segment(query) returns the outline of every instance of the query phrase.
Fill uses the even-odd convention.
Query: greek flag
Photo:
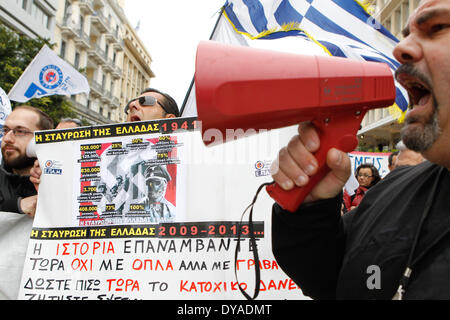
[[[352,59],[381,62],[387,63],[394,73],[400,64],[394,57],[392,52],[398,40],[391,34],[368,13],[367,6],[356,0],[226,0],[224,14],[236,31],[252,39],[274,39],[289,36],[298,36],[306,38],[320,46],[331,56],[346,57]],[[396,102],[394,106],[404,114],[408,106],[408,98],[406,90],[396,82]]]

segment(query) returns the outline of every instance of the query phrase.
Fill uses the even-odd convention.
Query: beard
[[[406,147],[414,151],[421,153],[429,149],[437,139],[440,134],[440,128],[438,118],[438,107],[437,102],[434,95],[432,95],[433,103],[433,113],[424,121],[422,121],[423,127],[419,125],[412,125],[421,122],[419,117],[409,117],[405,119],[405,125],[401,131],[401,137]]]
[[[32,167],[36,159],[37,158],[31,158],[23,154],[18,153],[20,155],[14,158],[11,158],[6,155],[3,148],[1,150],[4,164],[8,167],[14,169],[18,169],[18,170]]]

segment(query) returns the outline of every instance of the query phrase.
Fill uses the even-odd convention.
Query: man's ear
[[[169,113],[165,115],[165,118],[175,118],[177,117],[173,114],[169,114]]]

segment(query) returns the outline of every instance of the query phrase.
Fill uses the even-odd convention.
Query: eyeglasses
[[[373,175],[362,174],[358,174],[357,177],[361,177],[368,178],[373,177]]]
[[[11,130],[13,132],[14,136],[18,137],[22,137],[30,134],[34,134],[34,133],[30,131],[25,129],[17,128],[12,129],[8,127],[4,126],[3,127],[1,130],[2,136],[6,136]]]
[[[159,104],[163,109],[166,113],[169,113],[164,105],[161,104],[155,97],[151,96],[142,96],[137,98],[136,98],[129,101],[126,106],[124,110],[125,114],[128,114],[130,105],[132,102],[137,101],[142,106],[153,106],[157,104]]]

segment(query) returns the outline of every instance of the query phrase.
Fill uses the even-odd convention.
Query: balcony
[[[78,31],[79,27],[75,21],[73,20],[71,16],[69,16],[64,19],[62,24],[60,26],[62,35],[67,37],[69,38],[78,37]]]
[[[114,33],[109,32],[107,33],[105,33],[105,40],[111,43],[114,43],[116,40],[113,34]]]
[[[106,63],[103,64],[103,69],[108,72],[112,73],[114,69],[114,64],[112,60],[111,59],[107,59]]]
[[[111,105],[113,109],[121,107],[120,106],[120,102],[118,98],[117,97],[113,97],[111,101]]]
[[[99,64],[105,64],[107,60],[106,59],[105,51],[100,48],[97,44],[93,44],[88,51],[88,57],[94,60],[95,61]]]
[[[94,80],[89,80],[89,83],[91,91],[90,91],[92,95],[98,97],[102,97],[104,94],[104,90],[101,84],[100,84]]]
[[[113,69],[111,74],[114,79],[116,80],[120,78],[122,74],[122,69],[119,67],[115,65],[113,65]]]
[[[95,12],[92,0],[79,0],[79,7],[81,12],[85,14],[90,15],[94,13]]]
[[[117,41],[119,42],[114,42],[113,45],[113,47],[117,52],[125,50],[124,49],[124,41],[122,40]]]
[[[105,33],[109,32],[109,24],[101,11],[95,11],[91,16],[91,24],[96,27],[99,31],[101,33]]]
[[[110,91],[104,91],[103,95],[101,97],[101,101],[104,103],[109,104],[112,100],[112,95]]]
[[[105,117],[99,113],[92,110],[88,108],[84,105],[78,102],[71,98],[70,97],[70,101],[72,104],[73,108],[76,113],[80,114],[80,118],[82,118],[87,120],[92,124],[106,124],[111,123],[111,120]]]
[[[76,45],[86,49],[90,48],[90,40],[88,35],[80,28],[79,30],[78,28],[78,37],[75,37],[74,41]]]
[[[92,3],[93,1],[93,6],[96,8],[101,8],[105,6],[105,0],[93,0]]]

